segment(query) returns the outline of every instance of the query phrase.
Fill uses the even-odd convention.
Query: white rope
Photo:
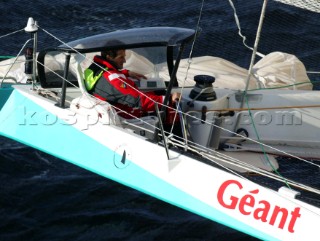
[[[233,10],[234,14],[235,21],[238,28],[238,33],[241,38],[242,38],[244,46],[253,51],[254,49],[246,44],[246,36],[243,35],[241,31],[241,28],[239,19],[237,15],[236,9],[232,1],[233,0],[229,0],[229,2]],[[261,53],[257,52],[256,53],[257,55],[261,57],[265,57],[265,55]]]
[[[0,36],[0,39],[14,34],[20,32],[24,30],[25,29],[21,29],[16,31]]]
[[[193,40],[191,48],[187,62],[188,63],[185,76],[183,82],[181,89],[181,94],[185,91],[184,90],[185,84],[187,80],[188,74],[192,61],[192,56],[195,44],[200,26],[200,23],[203,11],[204,4],[204,0],[202,0],[202,2],[201,6],[197,23],[196,28],[195,34]],[[178,109],[176,109],[175,114],[173,120],[173,122],[174,124],[178,114]],[[179,99],[178,102],[178,106],[182,106],[180,105],[181,101],[181,95]],[[174,128],[173,124],[170,131],[171,134],[173,131],[173,126]],[[182,114],[181,112],[180,114]],[[184,131],[183,129],[182,131]]]
[[[294,158],[305,162],[315,166],[320,167],[320,165],[318,165],[316,164],[299,157],[273,147],[255,140],[248,137],[243,136],[235,132],[216,125],[212,123],[209,123],[205,121],[207,124],[212,125],[221,129],[225,131],[233,134],[263,146],[267,147],[271,149],[279,152]],[[90,59],[87,59],[85,55],[82,54],[75,49],[74,49],[66,43],[61,40],[50,33],[44,29],[41,29],[45,32],[54,38],[67,46],[72,49],[76,52],[81,55],[85,58],[92,63],[94,62]],[[177,109],[169,106],[165,105],[169,110],[177,112]],[[186,112],[185,115],[200,121],[202,121],[201,119],[187,114]],[[144,93],[140,91],[132,86],[134,89],[142,94],[144,94]],[[148,98],[154,102],[155,104],[155,101],[150,98],[146,96]],[[134,117],[134,116],[128,113],[130,116]],[[99,67],[103,69],[102,67],[98,65]]]
[[[247,170],[273,179],[281,182],[287,184],[287,183],[293,186],[295,186],[305,190],[308,191],[312,192],[316,194],[320,194],[320,190],[288,179],[284,177],[277,175],[273,173],[252,165],[242,161],[238,159],[219,152],[214,150],[203,147],[204,148],[196,147],[192,148],[191,144],[190,146],[189,144],[188,149],[188,150],[192,151],[211,161],[212,161],[216,164],[238,176],[248,180],[248,179],[241,175],[228,168],[220,163],[216,162],[218,161],[230,164],[233,166],[236,166]],[[180,140],[180,145],[178,146],[184,147],[184,146]],[[210,154],[210,153],[214,153],[215,154]],[[175,141],[179,142],[178,140]]]
[[[148,126],[153,127],[158,128],[151,124],[137,117],[132,114],[125,111],[109,103],[113,108],[121,112],[126,114],[135,119],[137,119],[144,123],[145,124],[150,125]],[[75,85],[53,70],[41,63],[37,61],[37,63],[38,63],[51,72],[68,83],[74,87],[78,89],[80,89],[79,87]],[[96,100],[101,101],[97,103],[92,100],[88,99],[90,102],[94,107],[99,105],[101,102],[105,102],[103,101],[88,93],[87,93],[89,96]],[[130,124],[138,128],[140,128],[146,131],[151,132],[151,131],[140,127],[140,126],[135,125],[131,123]],[[54,93],[48,90],[48,94],[49,92]],[[83,105],[82,108],[84,108]]]
[[[102,70],[108,73],[110,72],[98,64],[96,63],[92,60],[87,58],[86,56],[75,49],[73,48],[69,45],[58,38],[46,30],[42,28],[41,28],[43,31],[49,35],[65,45],[74,51],[82,56],[91,63],[95,64],[98,67]],[[164,103],[159,103],[155,101],[144,93],[140,91],[138,89],[126,82],[121,79],[118,79],[133,89],[138,92],[146,98],[153,102],[153,103],[157,103],[164,106],[168,107],[170,107],[163,104]],[[40,28],[39,25],[38,27]]]
[[[185,113],[183,114],[198,121],[201,121],[209,125],[215,126],[215,127],[219,128],[224,131],[232,134],[242,138],[245,140],[253,142],[257,144],[262,145],[265,147],[267,147],[280,153],[282,153],[296,159],[303,161],[307,163],[315,166],[320,168],[320,165],[318,165],[314,163],[299,157],[281,150],[271,146],[258,141],[248,137],[244,136],[233,131],[227,129],[223,127],[216,125],[213,123],[205,121],[197,117],[191,115],[187,113]]]
[[[15,58],[12,64],[8,69],[6,73],[2,79],[0,84],[0,88],[1,88],[4,81],[11,69],[16,62],[21,53],[25,47],[32,39],[27,40],[26,42],[20,50],[18,54]]]
[[[259,170],[257,167],[248,165],[249,164],[244,163],[238,159],[230,157],[225,154],[222,159],[227,159],[230,164],[241,167],[248,170],[264,175],[278,179],[280,181],[284,182],[288,179],[283,178],[283,177],[268,173],[269,172]],[[221,129],[225,131],[236,135],[243,138],[267,147],[289,156],[306,162],[320,167],[320,166],[298,157],[285,152],[273,147],[247,137],[241,135],[217,125],[203,121],[207,124],[212,125]],[[188,141],[188,143],[192,143],[199,147],[192,148],[188,145],[188,149],[212,161],[209,157],[210,157],[210,152],[214,151],[195,143]],[[115,106],[111,105],[114,108],[142,121],[144,121],[136,117],[131,114],[124,111]],[[182,142],[179,144],[175,142],[180,142],[175,139],[171,139],[175,145],[185,147],[185,143]],[[42,29],[47,33],[67,46],[71,48],[71,47],[51,34],[47,31]],[[188,116],[197,120],[202,121],[201,119],[190,115],[187,113],[184,114]],[[309,190],[314,190],[310,187],[302,185],[298,187],[300,187]],[[177,138],[181,137],[174,135],[171,133],[166,132],[169,136],[173,136]],[[222,167],[234,173],[235,172],[226,167],[222,165]],[[74,51],[83,56],[88,60],[85,56],[79,52],[74,49]],[[177,110],[169,106],[165,106],[172,110],[176,111]],[[201,152],[201,148],[207,151],[205,152]],[[296,185],[300,185],[293,182],[289,182]],[[65,79],[58,74],[57,74],[60,78]],[[244,177],[236,173],[236,175],[241,176],[243,179]],[[144,122],[149,125],[152,126],[150,123]],[[143,94],[144,93],[136,89],[138,91]],[[94,61],[90,60],[91,64]],[[316,194],[319,191],[316,189]],[[91,95],[94,99],[96,97]],[[214,156],[215,159],[219,157]],[[222,164],[216,163],[220,166]],[[218,160],[222,161],[221,158]],[[158,130],[160,128],[156,127]],[[74,86],[77,88],[79,87]],[[69,80],[64,80],[67,81]],[[162,137],[165,138],[167,137]]]

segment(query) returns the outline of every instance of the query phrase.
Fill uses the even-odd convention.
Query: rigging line
[[[203,153],[196,149],[192,149],[189,145],[188,148],[189,150],[200,155],[204,158],[213,162],[217,165],[226,170],[241,178],[246,180],[256,185],[257,183],[245,177],[241,174],[238,173],[218,162],[210,158],[217,158],[213,156],[203,156],[208,154],[204,153]],[[260,173],[256,171],[256,173],[269,177],[276,180],[278,179],[278,181],[283,182],[282,180],[278,178],[279,177],[265,170],[254,167],[255,169],[253,170],[249,168],[246,168],[247,170],[252,171],[258,170]],[[317,189],[301,184],[291,180],[288,180],[295,184],[292,185],[304,190],[315,193],[316,194],[320,194],[320,191]],[[223,160],[220,159],[220,161],[229,163],[230,164],[235,166],[242,167],[241,165],[236,165],[227,161]],[[286,199],[288,200],[300,206],[302,206],[300,204],[291,199]],[[177,146],[184,147],[184,146],[181,141],[180,144],[176,144]],[[226,157],[239,161],[238,159],[230,157],[226,155],[225,154]],[[276,192],[276,194],[282,197],[279,193],[280,192]],[[217,152],[217,154],[221,154],[223,156],[224,154]],[[314,211],[310,210],[308,210],[312,212]],[[275,178],[272,177],[274,176]]]
[[[158,127],[151,124],[143,120],[138,118],[127,112],[117,107],[112,105],[113,104],[107,103],[115,109],[128,115],[129,115],[135,119],[136,119],[144,123],[145,124],[149,125],[149,126],[154,128],[159,129]],[[98,100],[98,102],[94,102],[93,100],[90,100],[93,106],[92,108],[84,107],[86,106],[80,106],[83,108],[89,109],[93,109],[97,106],[104,102],[105,101],[103,101],[88,93],[88,96],[90,96],[94,99]],[[129,124],[147,132],[152,133],[153,131],[142,127],[134,124],[135,123],[129,123]],[[42,94],[54,94],[53,92],[49,90],[45,90]],[[51,97],[56,98],[57,101],[58,99],[59,98],[55,95],[51,95]],[[41,91],[45,89],[39,89],[39,91]],[[64,77],[58,76],[62,78]],[[75,86],[76,88],[78,87],[76,86]],[[97,113],[99,113],[98,110]]]
[[[15,58],[13,62],[8,69],[6,73],[2,79],[0,84],[0,88],[1,88],[4,81],[11,69],[16,62],[21,53],[25,47],[32,39],[32,37],[30,40],[29,38],[20,50],[18,54]]]
[[[43,67],[47,69],[54,74],[59,77],[63,80],[65,81],[74,87],[80,89],[79,87],[74,84],[70,81],[66,79],[62,76],[56,72],[40,62],[37,61],[37,63],[38,63],[43,66]]]
[[[205,152],[207,148],[199,148],[199,149],[196,147],[187,146],[187,149],[190,151],[199,155],[207,160],[211,161],[218,165],[222,168],[239,177],[243,179],[250,180],[235,171],[212,159],[211,158],[215,158],[217,157],[214,157],[206,153]],[[171,144],[179,147],[184,148],[186,147],[184,143],[183,142],[173,138],[171,138]],[[221,160],[221,162],[226,162],[228,161]],[[236,159],[234,159],[238,161],[240,160]],[[178,137],[180,136],[175,136]],[[229,157],[228,155],[227,157]],[[210,158],[208,157],[212,157]],[[241,165],[240,166],[241,168]]]
[[[120,112],[128,115],[134,119],[138,120],[144,123],[145,124],[149,125],[150,127],[154,127],[156,129],[160,130],[160,128],[149,123],[140,118],[139,118],[128,112],[116,106],[111,104],[112,103],[107,102],[111,107]],[[92,95],[88,93],[87,94],[87,95],[99,101],[98,103],[94,103],[95,105],[94,107],[102,103],[106,102],[107,101],[103,101]],[[145,129],[132,123],[129,124],[136,127],[140,127],[138,128],[145,130],[149,132],[153,132],[151,130]],[[86,108],[86,107],[81,106],[81,107]],[[92,102],[90,103],[93,103],[93,99]]]
[[[320,71],[306,71],[306,73],[313,74],[320,74]]]
[[[298,105],[300,106],[284,106],[266,107],[260,107],[250,108],[250,110],[268,110],[285,109],[290,109],[297,108],[295,109],[312,108],[319,108],[320,106],[320,105],[306,105],[302,106]],[[208,111],[217,111],[221,112],[228,111],[245,111],[249,110],[248,108],[244,107],[242,108],[227,108],[223,109],[207,110]],[[201,110],[192,110],[194,111],[201,112]]]
[[[221,158],[218,160],[225,162],[226,162],[234,166],[240,167],[247,170],[254,172],[260,174],[258,173],[264,172],[266,176],[267,175],[271,175],[273,174],[268,171],[266,171],[260,168],[250,164],[242,161],[239,159],[229,156],[228,155],[215,150],[209,149],[211,150],[205,150],[208,148],[199,148],[198,151],[196,147],[197,152],[202,156],[209,156],[213,158]],[[247,179],[246,178],[240,175],[238,175],[245,179]],[[213,160],[207,157],[207,159],[212,160],[213,162]],[[223,160],[221,159],[222,157],[223,159]]]
[[[200,23],[203,11],[204,4],[204,0],[202,0],[202,2],[199,14],[198,20],[197,22],[195,35],[192,43],[191,49],[189,54],[189,58],[191,61],[192,57],[192,54],[194,49],[195,41],[196,41],[199,30]]]
[[[0,68],[1,67],[12,65],[12,63],[7,63],[3,64],[0,64]],[[19,60],[15,61],[15,63],[23,63],[27,61],[21,60],[17,61]],[[11,57],[13,58],[17,57],[15,56]],[[4,60],[3,62],[5,62]]]
[[[265,13],[267,5],[267,0],[264,0],[263,3],[260,16],[258,28],[256,34],[256,35],[253,52],[252,52],[250,64],[246,81],[245,91],[244,89],[243,95],[244,97],[247,93],[247,92],[249,85],[250,78],[253,74],[253,67],[260,38],[260,35],[263,23]],[[235,126],[234,131],[236,131],[240,121],[241,115],[238,115],[237,117]],[[240,105],[240,108],[242,108],[244,104],[244,98],[243,98]]]
[[[200,24],[202,16],[204,4],[205,0],[202,0],[201,6],[197,23],[194,37],[192,43],[188,59],[187,63],[188,63],[185,76],[181,90],[181,93],[183,93],[188,74],[192,61],[192,56],[196,40],[197,39],[200,27]],[[175,113],[173,120],[173,122],[174,124],[177,117],[178,111],[177,107]],[[182,97],[180,97],[177,104],[180,106],[181,98]],[[174,126],[172,125],[170,132],[171,134],[173,131]],[[184,131],[183,129],[182,131]]]
[[[258,27],[255,40],[254,47],[252,54],[247,78],[246,83],[245,89],[243,93],[243,97],[241,103],[240,108],[242,108],[244,104],[244,100],[245,100],[248,108],[249,114],[253,124],[252,124],[256,135],[258,139],[258,143],[261,143],[259,135],[254,123],[252,116],[252,114],[249,108],[249,105],[247,97],[247,92],[249,84],[250,78],[253,72],[253,67],[257,51],[260,38],[260,35],[263,23],[265,13],[267,5],[267,0],[264,0],[262,8]],[[267,155],[265,151],[264,146],[260,144],[261,149],[267,161],[271,164]],[[236,120],[235,129],[233,130],[236,130],[239,124],[240,119],[241,115],[242,114],[238,115]],[[271,167],[275,170],[272,164]],[[290,188],[288,184],[286,185]]]
[[[150,125],[148,126],[153,127],[159,129],[159,128],[129,113],[109,103],[113,108],[118,110],[119,111],[131,116],[132,117],[139,120],[145,124]],[[90,101],[93,106],[92,108],[88,108],[90,109],[94,108],[104,101],[103,101],[88,93],[87,92],[88,96],[90,96],[94,99],[98,100],[98,102],[93,102],[95,101],[91,100]],[[141,127],[132,123],[130,123],[131,125],[141,129],[143,130],[151,133],[152,131]],[[46,91],[42,94],[46,94],[51,93],[49,94],[54,94],[53,92],[49,90],[44,90]],[[48,69],[59,77],[63,79],[63,77],[55,72],[48,68]],[[79,87],[75,86],[75,85],[67,80],[65,80],[69,83],[74,86],[74,87],[79,89]],[[51,95],[51,97],[58,99],[58,97],[56,96]],[[82,106],[80,107],[84,108],[89,109],[86,107]],[[40,92],[43,89],[39,89]],[[44,67],[46,67],[45,65]]]
[[[208,157],[211,157],[220,161],[228,163],[234,166],[238,167],[260,174],[260,172],[264,171],[262,172],[268,173],[268,171],[266,171],[260,168],[250,164],[242,161],[233,157],[227,155],[214,150],[212,151],[215,153],[201,152],[200,150],[199,154],[203,156],[207,156],[207,159],[214,161]],[[243,178],[248,179],[243,176],[239,175]]]
[[[64,77],[57,73],[53,70],[41,63],[37,61],[37,63],[38,63],[43,66],[43,67],[47,69],[60,78],[67,82],[71,85],[77,89],[81,89],[80,88],[68,80],[64,78]],[[96,103],[92,100],[89,99],[90,102],[94,107],[100,104],[98,103],[100,102]],[[94,99],[101,101],[101,100],[92,95],[88,93],[86,94],[90,96]],[[50,92],[49,89],[48,92]],[[52,91],[51,93],[53,93]]]
[[[204,157],[205,158],[212,161],[215,161],[211,159],[211,157],[210,159],[208,155],[202,153],[202,155],[201,153],[201,151],[197,150],[196,152],[200,154]],[[219,165],[228,170],[228,169],[229,168],[225,167],[221,164],[217,163]],[[240,165],[242,164],[237,164],[238,166],[242,167],[244,167]],[[250,168],[248,169],[247,167],[248,170],[252,170],[254,168]],[[239,176],[243,178],[244,178],[244,177],[238,174],[237,175]],[[229,171],[233,172],[234,171],[230,170]],[[234,159],[238,161],[240,160]]]
[[[215,154],[211,154],[206,151],[206,147],[202,148],[198,148],[190,146],[186,147],[191,151],[198,154],[204,158],[211,161],[220,166],[224,169],[229,171],[236,175],[253,183],[256,184],[256,183],[240,174],[230,169],[222,164],[217,162],[216,160],[223,162],[229,163],[230,165],[237,166],[244,169],[255,172],[256,173],[273,179],[283,183],[289,182],[291,185],[307,191],[312,192],[316,194],[320,194],[320,190],[294,181],[286,178],[279,178],[279,176],[262,169],[243,162],[238,159],[229,156],[222,153],[220,153],[214,150],[209,150],[214,152],[217,156],[212,156]],[[180,141],[173,139],[171,140],[175,141],[171,144],[179,146],[183,148],[185,145]],[[222,159],[218,155],[222,156]],[[178,144],[176,143],[175,142],[178,142]]]
[[[4,35],[0,36],[0,39],[8,36],[12,35],[21,31],[24,31],[24,27],[23,29],[18,30]]]
[[[38,63],[50,71],[57,76],[65,81],[66,81],[74,87],[78,89],[80,89],[79,87],[75,85],[71,82],[48,67],[41,63],[37,61],[37,63]],[[129,115],[134,118],[140,120],[146,124],[152,127],[154,127],[154,126],[147,122],[142,120],[131,114],[109,103],[113,108],[117,109],[117,110]],[[96,106],[100,104],[98,103],[96,103],[92,100],[90,100],[91,104],[95,107]],[[86,94],[90,96],[94,99],[98,100],[102,102],[101,100],[92,95],[88,93]],[[160,130],[159,127],[158,129]],[[48,92],[50,92],[49,90]],[[155,103],[157,103],[156,101]]]
[[[240,160],[234,159],[238,161],[235,164],[232,159],[227,159],[219,158],[215,156],[213,156],[207,153],[198,153],[200,154],[207,157],[207,159],[214,161],[210,158],[216,159],[215,158],[220,161],[229,163],[229,164],[240,167],[247,170],[256,172],[256,173],[261,175],[278,181],[287,184],[289,183],[291,185],[316,194],[320,194],[320,190],[297,182],[280,176],[269,172],[260,168],[253,166],[249,164],[238,162]],[[246,179],[248,178],[243,177]]]
[[[257,52],[258,46],[260,40],[260,36],[262,28],[264,18],[267,5],[268,0],[264,0],[261,12],[259,23],[256,35],[256,37],[252,54],[251,59],[250,65],[249,67],[247,79],[244,93],[245,95],[248,89],[250,77],[253,73],[253,67],[255,60],[255,56]]]
[[[320,82],[320,81],[315,81],[309,82],[311,81],[304,81],[306,82],[301,82],[288,85],[280,86],[271,87],[261,88],[252,89],[248,89],[247,92],[251,91],[262,90],[268,90],[279,89],[293,87],[300,85],[310,85],[317,84],[317,82]]]
[[[44,29],[41,28],[42,30],[48,34],[62,43],[69,47],[73,50],[78,54],[79,54],[83,57],[90,62],[95,64],[100,68],[105,71],[105,69],[103,68],[98,64],[94,62],[90,59],[89,59],[83,54],[78,51],[70,46],[66,43],[65,43]],[[49,70],[56,75],[65,81],[70,84],[74,87],[78,89],[80,89],[80,88],[54,71],[48,67],[41,63],[37,61],[37,62],[45,68]],[[92,101],[94,100],[88,100],[90,101],[92,105],[98,105]],[[97,99],[96,97],[88,93],[86,93],[95,99]],[[135,89],[133,86],[131,87],[138,91],[140,90]],[[131,86],[130,84],[127,85]],[[151,101],[155,102],[154,100]],[[39,25],[38,27],[40,28]],[[120,80],[122,81],[121,78]]]
[[[272,178],[272,173],[270,173],[262,169],[251,165],[240,161],[241,160],[235,159],[234,160],[232,159],[223,157],[213,156],[207,153],[201,152],[198,153],[207,159],[212,161],[216,163],[213,159],[219,160],[219,161],[228,163],[229,164],[251,171],[253,171],[258,174]],[[242,178],[250,180],[243,176],[242,176],[239,174]],[[281,180],[282,182],[282,179]]]
[[[261,144],[270,148],[278,151],[279,152],[283,153],[297,159],[299,159],[313,165],[314,165],[318,166],[317,165],[311,162],[308,162],[308,161],[293,155],[277,149],[273,147],[267,145],[254,140],[240,135],[236,133],[223,128],[219,126],[217,127],[220,128],[224,130],[237,135],[243,138],[250,140],[259,144]],[[168,108],[175,111],[177,110],[169,106],[165,106]],[[192,118],[200,120],[200,119],[197,118],[193,116],[191,116]],[[209,124],[215,125],[211,123],[206,123]],[[135,118],[137,118],[132,115],[131,116]]]
[[[232,159],[238,161],[238,164],[232,164],[234,165],[238,165],[240,167],[245,168],[245,165],[241,164],[242,162],[240,160],[230,157],[226,155],[225,154],[226,158],[225,156],[226,159],[228,157],[231,161]],[[208,159],[211,160],[211,159],[208,158],[208,154],[203,154],[203,153],[201,154],[201,153],[201,151],[197,150],[198,149],[193,149],[193,151],[200,154],[203,156],[203,157]],[[255,168],[246,168],[249,170],[257,172]],[[62,78],[63,78],[63,77],[57,74],[54,71],[50,70],[54,73]],[[114,106],[113,106],[114,108],[119,110],[122,111],[124,111],[120,109]],[[149,123],[145,122],[146,123],[151,126],[153,126]],[[136,118],[137,119],[136,117],[132,115],[132,117]],[[227,170],[227,168],[222,165],[222,167],[226,168]],[[220,165],[222,164],[216,163]],[[95,98],[94,95],[93,98]],[[199,145],[196,143],[195,143],[195,144]],[[182,146],[185,147],[185,145]],[[131,113],[126,113],[129,114]],[[157,128],[159,127],[154,127]],[[230,161],[229,163],[231,164]],[[243,178],[241,175],[240,176]],[[166,133],[168,133],[167,131]]]
[[[233,0],[229,0],[229,2],[233,10],[234,14],[235,21],[238,28],[238,33],[241,38],[242,38],[244,46],[251,50],[255,50],[254,49],[246,44],[246,36],[243,35],[241,31],[241,28],[239,19],[237,15],[236,9],[232,1]],[[261,57],[265,57],[265,55],[261,53],[257,52],[256,54]]]
[[[320,167],[320,165],[318,165],[314,163],[299,157],[281,150],[271,146],[258,141],[248,137],[244,136],[233,131],[229,130],[225,128],[214,124],[205,120],[206,121],[201,120],[201,119],[191,115],[187,113],[184,113],[184,115],[188,116],[198,121],[201,121],[209,125],[212,125],[219,128],[224,131],[230,133],[247,140],[251,141],[255,143],[260,144],[271,149],[289,156],[315,166]]]
[[[307,163],[311,165],[313,165],[317,167],[320,167],[320,165],[318,165],[314,163],[302,158],[289,153],[271,146],[258,141],[242,135],[227,129],[207,121],[203,121],[205,123],[209,125],[212,125],[219,128],[224,131],[235,135],[239,137],[264,146],[265,147],[267,147],[280,153],[282,153],[291,157]],[[201,119],[191,115],[187,113],[184,113],[184,115],[192,118],[195,120],[200,121],[202,121]],[[201,146],[200,144],[194,143],[196,146]],[[192,143],[190,140],[187,142]],[[168,108],[170,108],[169,106]]]
[[[105,71],[105,69],[101,67],[101,66],[94,62],[90,59],[89,59],[83,54],[78,51],[70,46],[66,43],[61,40],[46,30],[42,28],[39,26],[37,26],[38,28],[43,30],[46,33],[60,42],[64,44],[74,51],[79,54],[91,63],[93,63],[100,68]],[[129,86],[146,97],[147,98],[154,103],[158,103],[157,102],[153,100],[153,99],[146,95],[138,89],[133,86],[129,85],[131,84],[125,83]],[[175,108],[173,108],[167,105],[165,105],[162,103],[160,104],[171,110],[176,112],[178,110]],[[59,76],[63,79],[64,78],[59,75],[57,76]],[[124,81],[120,79],[123,83]],[[72,85],[74,86],[73,83]]]
[[[46,33],[60,42],[64,44],[73,50],[77,53],[84,57],[84,58],[90,62],[95,64],[100,68],[105,71],[105,69],[101,67],[101,66],[94,62],[90,59],[89,59],[84,55],[75,49],[70,46],[66,43],[55,36],[46,30],[38,26],[41,29]],[[148,96],[147,96],[142,92],[138,89],[137,89],[129,84],[127,85],[129,86],[135,90],[142,94],[147,98],[153,102],[156,103],[156,101],[155,101]],[[163,105],[170,110],[175,111],[177,114],[177,109],[167,105],[161,104]],[[63,79],[63,77],[57,74],[59,76]],[[124,81],[120,79],[123,83]],[[204,0],[203,1],[204,3]]]
[[[95,64],[98,67],[102,70],[106,72],[110,72],[98,64],[93,61],[94,60],[89,59],[83,54],[78,51],[72,47],[55,36],[46,30],[37,25],[37,27],[41,29],[46,33],[58,41],[62,43],[77,53],[83,57],[91,63]],[[157,102],[155,101],[144,93],[142,92],[138,89],[126,82],[121,79],[118,79],[122,82],[129,86],[133,89],[141,94],[146,98],[155,103]],[[169,106],[162,104],[161,105],[168,107],[170,107]]]
[[[292,157],[306,162],[317,166],[316,164],[309,162],[308,161],[293,155],[285,152],[273,147],[267,145],[263,143],[261,143],[261,144],[270,148],[277,151],[285,154]],[[252,142],[259,143],[260,145],[260,143],[250,138],[242,136],[242,135],[236,133],[226,129],[218,126],[218,128],[220,128],[227,132],[232,133],[238,136],[252,141]],[[42,30],[48,34],[62,43],[66,44],[67,47],[68,45],[50,33],[44,29],[41,28]],[[176,109],[173,108],[169,106],[165,106],[168,108],[175,111]],[[85,57],[87,59],[85,56],[76,50],[74,49],[74,51]],[[197,118],[189,115],[191,117],[199,120],[201,120]],[[211,124],[214,125],[214,124],[206,122],[207,124]],[[142,94],[144,93],[142,92],[141,92]],[[39,25],[38,27],[40,28]],[[71,47],[69,46],[72,49]]]
[[[268,155],[267,155],[263,145],[260,144],[260,147],[263,153],[265,158],[268,162],[269,164],[272,168],[275,173],[277,173],[278,176],[283,179],[283,180],[289,189],[291,189],[291,188],[286,180],[280,173],[281,172],[278,172],[269,159]],[[246,103],[248,110],[249,114],[252,124],[254,131],[259,142],[261,143],[260,137],[257,129],[253,118],[252,113],[249,106],[247,95],[245,95]]]
[[[162,139],[164,147],[165,147],[166,155],[167,155],[167,159],[170,160],[169,149],[167,142],[167,136],[166,138],[162,122],[162,117],[160,116],[159,107],[158,109],[158,104],[156,103],[155,105],[157,117],[158,117],[159,121],[160,130],[163,137]]]
[[[238,159],[227,155],[215,150],[211,149],[208,148],[197,143],[195,143],[191,141],[188,142],[192,144],[193,145],[189,145],[188,148],[189,150],[194,152],[204,157],[205,159],[204,155],[212,156],[214,158],[219,157],[219,156],[227,160],[228,163],[235,166],[242,167],[250,171],[257,172],[256,170],[260,170],[261,169],[254,166],[244,162]],[[178,146],[185,147],[185,145],[183,141],[180,141],[176,139],[171,139],[181,144]],[[180,140],[182,138],[178,136],[177,136]],[[240,175],[237,176],[240,176],[244,178],[244,177]],[[208,158],[206,158],[209,160],[212,160]],[[173,142],[173,144],[177,144],[175,143]]]

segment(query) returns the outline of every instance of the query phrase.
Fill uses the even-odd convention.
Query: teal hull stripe
[[[9,88],[3,89],[0,88],[0,111],[1,111],[3,106],[6,102],[6,101],[9,97],[11,94],[13,90],[13,88]]]
[[[54,120],[54,116],[35,103],[26,98],[17,91],[13,91],[6,104],[0,103],[3,107],[0,113],[0,133],[3,135],[72,163],[93,172],[155,197],[202,216],[251,235],[266,240],[277,240],[252,228],[202,202],[149,173],[143,169],[131,162],[126,168],[120,169],[114,164],[114,151],[102,145],[84,134],[75,128],[69,125],[58,124],[48,125],[38,123],[44,123],[43,118],[45,116],[50,120]],[[26,117],[36,112],[32,117],[32,121]],[[121,156],[116,156],[116,159],[121,160]],[[1,101],[5,100],[2,97]]]

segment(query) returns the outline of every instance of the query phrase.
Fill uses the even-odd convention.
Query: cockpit
[[[147,77],[147,80],[140,81],[135,79],[135,81],[140,90],[162,90],[171,91],[172,86],[179,86],[175,76],[181,56],[183,50],[183,46],[193,38],[195,31],[190,29],[165,27],[151,27],[149,28],[133,29],[117,31],[109,33],[97,35],[67,43],[54,48],[45,50],[39,53],[37,66],[39,79],[42,88],[56,88],[61,89],[61,95],[72,98],[76,95],[74,88],[81,88],[81,71],[84,71],[92,62],[93,57],[106,49],[113,49],[122,48],[126,49],[126,61],[124,68],[143,74]],[[119,40],[114,42],[118,44],[107,44],[113,42],[110,40]]]

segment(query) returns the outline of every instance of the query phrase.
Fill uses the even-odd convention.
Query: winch
[[[215,80],[214,76],[205,75],[196,75],[194,77],[195,85],[188,95],[184,95],[184,108],[183,108],[186,113],[186,123],[188,131],[191,137],[192,141],[201,145],[215,149],[219,147],[222,118],[219,111],[214,110],[226,108],[227,102],[226,98],[217,99],[217,95],[213,88],[213,84]]]
[[[203,75],[196,75],[195,77],[194,75],[194,80],[196,83],[194,87],[191,91],[189,95],[189,98],[193,100],[191,101],[197,101],[195,100],[208,102],[209,101],[213,101],[217,99],[217,97],[212,84],[214,83],[215,79],[213,76]]]

